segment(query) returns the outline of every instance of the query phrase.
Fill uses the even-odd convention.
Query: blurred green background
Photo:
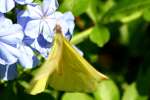
[[[76,25],[73,38],[72,37],[71,43],[77,45],[78,48],[83,51],[85,58],[98,70],[103,73],[107,75],[110,79],[100,83],[98,89],[93,93],[88,94],[84,93],[70,93],[59,91],[54,90],[49,87],[45,92],[35,96],[30,95],[25,92],[22,84],[24,80],[27,80],[30,75],[29,72],[19,72],[20,76],[15,80],[7,82],[0,84],[0,100],[62,100],[150,100],[150,0],[59,0],[60,6],[58,10],[63,12],[68,11],[72,11],[76,18],[75,21]],[[34,1],[40,1],[36,0]]]

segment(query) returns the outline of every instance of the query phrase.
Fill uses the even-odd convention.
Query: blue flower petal
[[[30,68],[35,67],[35,63],[39,63],[37,61],[39,60],[35,59],[34,54],[32,50],[32,49],[27,46],[22,44],[19,48],[19,51],[21,55],[18,57],[18,59],[22,66],[26,68]],[[34,60],[35,60],[35,61],[34,62]]]
[[[21,11],[17,10],[17,23],[21,25],[23,29],[24,30],[27,23],[27,22],[31,20],[32,19],[28,16],[28,12],[26,11]]]
[[[12,24],[12,21],[10,19],[5,18],[4,14],[0,13],[0,27],[1,29],[6,28],[7,26]],[[3,35],[3,33],[0,34],[1,37]],[[0,30],[1,31],[1,30]],[[5,33],[4,34],[5,34]]]
[[[0,13],[0,18],[4,16],[4,14],[2,13]]]
[[[28,16],[32,19],[41,19],[43,15],[41,8],[41,6],[37,5],[27,5],[27,10],[26,10],[28,14]]]
[[[24,4],[28,4],[32,2],[34,0],[15,0],[17,3],[23,5]]]
[[[40,31],[43,36],[48,42],[52,42],[53,41],[54,33],[54,29],[56,24],[56,20],[50,19],[44,19],[46,20],[41,22],[41,28],[40,26],[41,30],[42,31]]]
[[[69,40],[71,40],[72,36],[70,32],[68,31],[69,32],[65,33],[65,37]]]
[[[31,43],[32,48],[36,49],[43,57],[47,58],[50,51],[50,48],[41,47],[40,44],[39,45],[37,38],[33,43],[32,45]]]
[[[61,12],[57,12],[55,13],[56,19],[56,23],[61,26],[61,29],[63,30],[61,30],[63,34],[63,35],[68,37],[68,32],[71,36],[73,34],[74,26],[75,26],[74,21],[74,17],[71,12],[67,12],[63,14]]]
[[[34,41],[36,39],[33,39],[27,36],[24,36],[23,41],[25,44],[30,46]]]
[[[0,64],[5,65],[6,64],[4,59],[3,58],[3,57],[0,53]]]
[[[0,65],[0,80],[12,80],[16,78],[17,76],[17,68],[16,64],[11,64],[13,65]]]
[[[42,9],[44,13],[44,15],[48,15],[46,16],[50,15],[55,12],[59,5],[57,1],[58,0],[44,0],[42,5]]]
[[[40,32],[40,25],[41,21],[39,20],[33,20],[29,21],[26,25],[25,31],[25,35],[30,36],[28,37],[35,39],[33,38],[37,38]]]
[[[12,24],[11,20],[10,20],[6,18],[2,15],[1,14],[0,20],[2,20],[0,24],[0,30],[1,28],[0,33],[0,60],[1,58],[0,62],[1,60],[0,64],[11,64],[16,62],[17,61],[17,57],[20,55],[18,50],[17,48],[18,44],[20,44],[22,42],[24,35],[22,31],[22,27],[18,24]]]
[[[4,78],[5,77],[6,67],[5,65],[1,65],[0,63],[0,80]]]
[[[74,21],[75,19],[72,13],[70,12],[66,12],[65,14],[64,12],[63,18],[66,22],[69,28],[69,32],[70,32],[72,36],[73,34],[73,32],[75,25]]]
[[[37,39],[38,43],[40,46],[40,47],[45,48],[50,48],[52,45],[53,44],[49,42],[44,39],[43,35],[40,34]]]
[[[14,46],[18,43],[20,43],[22,40],[24,36],[22,31],[22,27],[21,26],[17,24],[12,24],[14,25],[9,25],[1,27],[0,28],[1,28],[0,33],[0,41],[2,41],[7,44]]]
[[[0,12],[4,13],[8,12],[14,8],[15,7],[15,3],[14,0],[0,0]]]
[[[4,43],[0,42],[0,58],[3,59],[3,62],[0,62],[0,64],[9,64],[9,65],[14,63],[17,62],[17,56],[19,56],[18,50],[15,48],[11,46]],[[2,61],[2,60],[1,59],[1,61]]]
[[[32,67],[34,67],[38,65],[40,61],[39,62],[39,58],[38,60],[36,56],[33,56],[32,59],[33,62]]]

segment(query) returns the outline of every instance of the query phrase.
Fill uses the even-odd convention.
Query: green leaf
[[[123,16],[123,18],[119,20],[125,23],[127,23],[140,17],[143,13],[142,11],[134,11],[133,13],[126,16],[127,15]]]
[[[94,94],[95,100],[120,100],[120,96],[119,91],[117,87],[114,82],[110,80],[105,80],[107,81],[102,81],[99,85],[99,86],[96,92],[94,92]]]
[[[108,41],[110,37],[109,31],[106,27],[100,26],[102,27],[94,26],[96,27],[92,27],[82,32],[81,32],[74,36],[73,37],[71,41],[71,43],[75,45],[80,43],[86,39],[90,36],[90,38],[93,42],[97,44],[101,47],[107,42],[108,42]]]
[[[95,26],[90,35],[90,40],[95,43],[100,47],[102,47],[109,41],[110,37],[109,31],[106,27],[102,26],[98,27],[99,26]]]
[[[104,22],[108,22],[111,21],[111,22],[120,20],[124,20],[125,17],[125,21],[129,21],[128,22],[135,19],[139,18],[142,14],[142,13],[145,8],[149,8],[150,4],[150,0],[143,0],[145,1],[141,0],[131,0],[133,1],[129,0],[122,0],[117,3],[116,4],[113,8],[112,6],[112,10],[111,8],[103,17]]]
[[[147,100],[148,99],[147,96],[140,96],[136,88],[136,84],[134,83],[130,85],[126,88],[126,89],[123,95],[123,99],[121,100]]]
[[[90,18],[95,22],[93,23],[97,23],[98,22],[98,18],[100,13],[98,13],[97,8],[97,7],[99,4],[98,0],[92,0],[90,3],[86,13],[88,14]]]
[[[94,23],[98,23],[102,16],[114,5],[114,1],[112,0],[108,0],[104,2],[105,1],[99,0],[91,0],[91,1],[87,10],[87,13],[89,16],[94,22]]]
[[[75,16],[78,16],[85,12],[87,10],[90,0],[63,0],[62,4],[60,6],[60,10],[63,12],[68,11],[72,11]]]
[[[120,29],[120,42],[125,45],[127,45],[129,42],[129,33],[128,24],[124,24],[120,27],[119,31]]]
[[[65,93],[62,98],[62,100],[92,100],[94,99],[90,96],[84,93]]]
[[[145,11],[144,9],[144,15],[143,16],[146,21],[150,21],[150,9],[146,9]]]
[[[144,61],[141,68],[140,69],[139,74],[138,72],[137,83],[137,87],[140,94],[145,95],[149,95],[150,89],[150,78],[149,80],[150,76],[150,64],[149,66],[150,62],[149,64],[150,54],[146,54],[148,53],[144,54],[146,55],[144,59]]]
[[[89,37],[90,34],[94,28],[93,26],[92,28],[90,28],[82,32],[78,33],[76,34],[78,35],[73,36],[73,38],[71,40],[71,44],[75,44],[74,45],[78,44],[82,42]]]

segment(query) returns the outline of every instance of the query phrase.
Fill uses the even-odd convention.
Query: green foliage
[[[90,28],[80,33],[77,34],[79,35],[74,36],[74,37],[71,41],[72,44],[77,44],[81,42],[88,37],[89,37],[92,42],[97,44],[99,47],[103,47],[109,40],[110,36],[109,30],[105,27],[103,26],[97,26]]]
[[[150,9],[145,9],[144,11],[144,15],[143,15],[145,20],[148,21],[150,21]]]
[[[114,1],[112,0],[108,0],[105,2],[104,2],[101,0],[92,0],[89,5],[88,10],[87,8],[87,13],[89,16],[94,22],[94,23],[98,23],[98,21],[100,21],[105,14],[105,13],[109,11],[110,8],[114,5]]]
[[[95,100],[120,100],[120,97],[119,90],[113,81],[109,80],[108,80],[101,82],[98,87],[97,91],[94,92],[94,94]]]
[[[122,20],[123,22],[125,18],[129,20],[126,21],[125,19],[125,22],[129,22],[131,20],[137,19],[137,18],[141,16],[139,15],[143,15],[139,13],[142,13],[143,10],[149,7],[150,3],[150,1],[148,0],[143,0],[145,1],[141,0],[131,0],[133,1],[129,0],[123,0],[116,2],[116,3],[112,9],[111,9],[105,14],[104,19],[106,22],[111,21]]]
[[[106,27],[102,26],[98,27],[97,25],[96,27],[94,27],[90,35],[90,37],[91,41],[97,44],[98,46],[103,47],[105,43],[107,43],[110,37],[110,35],[109,31]]]
[[[90,34],[91,34],[94,28],[92,28],[94,27],[90,28],[84,31],[79,33],[76,35],[71,39],[71,43],[75,45],[81,43],[79,42],[83,42],[86,38],[87,40],[87,38],[89,35]]]
[[[63,12],[68,11],[72,11],[75,16],[79,16],[81,14],[85,12],[88,7],[88,5],[90,0],[69,0],[69,3],[68,0],[63,0],[62,4],[60,6],[61,11]]]
[[[86,94],[82,93],[65,93],[62,98],[62,100],[93,100],[93,98]]]
[[[121,100],[147,100],[148,99],[147,96],[140,96],[136,88],[136,83],[134,83],[126,87],[123,97],[123,99]]]

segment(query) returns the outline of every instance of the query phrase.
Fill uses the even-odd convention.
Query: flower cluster
[[[67,12],[63,14],[63,13],[56,11],[59,5],[58,4],[57,0],[43,0],[42,4],[34,3],[33,0],[0,0],[0,79],[5,80],[11,80],[15,78],[17,74],[16,69],[16,65],[19,64],[26,68],[30,68],[34,67],[38,64],[38,60],[34,53],[35,50],[37,52],[45,58],[47,58],[51,48],[53,42],[53,38],[55,33],[54,28],[55,30],[56,25],[59,25],[64,36],[69,40],[71,37],[73,33],[74,25],[74,17],[71,12]],[[6,18],[5,16],[7,12],[11,12],[13,8],[17,9],[14,9],[16,13],[17,23],[13,23],[10,19]],[[14,6],[17,5],[22,5],[26,6],[26,10],[21,10],[19,9]]]

